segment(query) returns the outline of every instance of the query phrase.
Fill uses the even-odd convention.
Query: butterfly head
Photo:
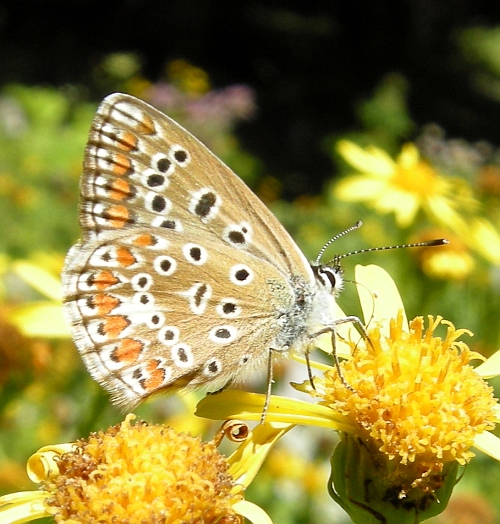
[[[315,261],[310,265],[317,283],[322,290],[328,290],[335,298],[343,288],[344,281],[341,260],[352,255],[376,251],[380,251],[404,248],[438,246],[448,244],[448,240],[444,239],[435,239],[430,241],[392,246],[384,246],[358,250],[335,256],[334,258],[325,263],[321,263],[321,259],[327,248],[335,241],[348,233],[361,227],[362,223],[360,220],[350,227],[328,240],[320,251]]]
[[[314,262],[311,264],[311,268],[315,277],[317,283],[320,289],[328,291],[335,297],[342,291],[344,282],[343,275],[343,270],[340,261],[345,256],[337,255],[331,260],[325,263],[321,263],[321,260],[327,248],[335,241],[346,234],[362,226],[362,222],[358,221],[352,226],[331,238],[325,244],[320,251]]]
[[[343,269],[339,262],[339,258],[338,256],[329,262],[324,264],[313,263],[311,267],[315,276],[317,284],[322,288],[328,291],[336,297],[342,290],[344,281],[343,274]]]

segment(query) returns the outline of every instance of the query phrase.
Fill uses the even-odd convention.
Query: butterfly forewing
[[[130,407],[158,390],[176,390],[186,387],[220,388],[247,369],[268,358],[271,346],[281,328],[279,318],[291,307],[295,297],[290,278],[299,276],[302,282],[313,283],[312,271],[299,249],[278,221],[238,177],[203,145],[175,122],[141,101],[126,95],[114,94],[103,101],[93,122],[85,155],[80,220],[83,232],[82,241],[69,252],[63,274],[63,287],[65,306],[77,346],[94,378],[110,391],[117,403]]]
[[[114,94],[106,98],[99,108],[93,123],[85,155],[82,185],[82,203],[81,224],[85,234],[96,234],[105,229],[113,230],[141,226],[184,229],[188,236],[190,228],[203,229],[206,238],[213,237],[216,242],[222,238],[234,246],[255,254],[261,259],[267,259],[286,274],[295,271],[309,272],[309,265],[293,240],[275,217],[236,175],[200,142],[177,123],[142,101],[124,94]],[[244,231],[247,224],[251,226],[248,231]]]

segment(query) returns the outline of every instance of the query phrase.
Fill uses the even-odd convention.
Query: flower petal
[[[500,350],[498,350],[486,360],[486,361],[475,368],[476,373],[483,378],[487,379],[500,375]]]
[[[28,459],[27,466],[27,473],[29,477],[33,482],[38,483],[48,478],[53,477],[59,474],[59,469],[57,460],[62,454],[76,450],[76,445],[71,443],[65,443],[67,444],[50,445],[42,447]]]
[[[399,226],[403,228],[409,226],[413,221],[420,206],[419,200],[414,193],[407,192],[398,190],[390,189],[379,198],[375,203],[375,207],[379,212],[384,213],[394,212],[396,220]]]
[[[402,146],[402,148],[397,160],[397,164],[403,169],[410,170],[414,168],[417,164],[420,158],[419,152],[417,148],[413,143],[407,143]]]
[[[30,491],[11,494],[0,497],[0,521],[4,524],[19,524],[48,516],[50,516],[44,503],[49,494],[43,491]]]
[[[337,145],[337,149],[344,159],[348,163],[362,172],[371,175],[380,176],[386,178],[392,176],[396,166],[393,159],[384,151],[373,146],[369,146],[364,149],[352,142],[345,140],[340,140]]]
[[[348,357],[351,353],[351,347],[348,342],[350,341],[359,340],[360,335],[353,322],[346,322],[337,325],[335,329],[335,346],[336,352],[339,357]],[[314,346],[329,354],[333,354],[332,337],[332,333],[326,333],[314,339]],[[332,312],[334,318],[341,320],[347,316],[337,303],[335,304]],[[295,358],[294,354],[291,358]],[[300,361],[300,357],[296,360]]]
[[[45,269],[27,261],[18,261],[13,264],[13,271],[27,283],[39,292],[48,298],[59,303],[61,300],[61,284],[59,279]]]
[[[495,264],[500,264],[500,237],[497,230],[495,228],[488,220],[476,217],[471,226],[473,232],[471,238],[474,242],[475,249],[489,261]]]
[[[364,201],[371,201],[378,198],[387,187],[385,182],[370,178],[364,175],[353,175],[339,181],[336,185],[334,191],[334,196],[340,200],[349,202]]]
[[[263,509],[256,505],[248,501],[244,500],[234,504],[233,508],[236,513],[244,517],[248,520],[253,524],[273,524],[271,519]]]
[[[67,323],[64,318],[61,306],[53,302],[45,301],[34,302],[22,304],[12,309],[9,318],[20,330],[23,334],[30,337],[70,338],[70,332]]]
[[[349,431],[352,427],[347,418],[328,407],[279,396],[271,396],[268,410],[265,418],[266,422],[282,422],[288,424],[299,424],[312,425],[331,428],[336,430]],[[198,403],[195,415],[216,420],[229,419],[236,419],[260,421],[266,397],[264,395],[235,390],[227,390],[213,395],[209,395]]]
[[[364,318],[365,325],[369,325],[373,319],[381,323],[381,331],[384,336],[390,337],[390,318],[397,318],[399,309],[403,311],[403,331],[409,332],[408,323],[404,309],[404,305],[396,285],[390,276],[385,270],[378,266],[374,265],[363,266],[357,265],[355,269],[355,278]]]
[[[500,462],[500,438],[489,432],[486,431],[482,433],[475,436],[474,443],[474,447],[482,451],[486,454],[490,456]]]
[[[229,467],[229,472],[234,479],[236,484],[244,489],[252,482],[258,472],[271,449],[278,440],[294,426],[293,424],[287,424],[276,422],[270,423],[266,422],[255,427],[248,437],[227,460]]]

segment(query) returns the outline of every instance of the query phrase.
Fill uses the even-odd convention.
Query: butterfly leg
[[[371,343],[369,340],[368,334],[364,325],[357,316],[348,316],[335,320],[331,326],[328,326],[311,335],[311,338],[315,338],[320,335],[327,333],[331,333],[332,345],[332,353],[337,371],[342,384],[351,391],[355,389],[350,385],[346,381],[341,370],[336,347],[336,329],[339,324],[352,323],[358,326],[358,327],[362,333],[363,338]],[[311,381],[310,367],[308,365],[309,379]]]
[[[314,383],[314,378],[312,374],[312,371],[310,363],[310,352],[308,349],[305,353],[305,356],[308,374],[309,381],[312,389],[316,390]]]
[[[261,424],[265,422],[265,420],[269,407],[270,403],[270,399],[272,391],[273,377],[273,354],[276,350],[272,348],[269,348],[269,353],[267,375],[267,385],[266,396],[260,422]]]

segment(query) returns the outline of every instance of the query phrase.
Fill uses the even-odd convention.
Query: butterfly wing
[[[218,389],[248,368],[268,358],[270,348],[281,328],[280,317],[292,307],[295,297],[290,281],[292,274],[308,283],[313,278],[308,263],[294,242],[278,221],[245,184],[203,145],[169,118],[133,97],[116,94],[107,97],[101,105],[94,120],[85,154],[80,219],[83,232],[82,241],[69,252],[63,274],[64,304],[78,348],[93,377],[112,393],[115,402],[130,407],[159,390],[173,391],[187,387]]]
[[[301,273],[311,279],[309,264],[294,241],[272,213],[234,173],[204,145],[173,120],[142,101],[128,95],[118,93],[109,96],[101,103],[93,122],[85,155],[80,219],[84,241],[94,238],[106,230],[114,231],[141,226],[183,230],[188,237],[194,229],[202,232],[204,238],[211,238],[216,242],[223,241],[236,248],[253,254],[261,260],[267,260],[285,274]]]

